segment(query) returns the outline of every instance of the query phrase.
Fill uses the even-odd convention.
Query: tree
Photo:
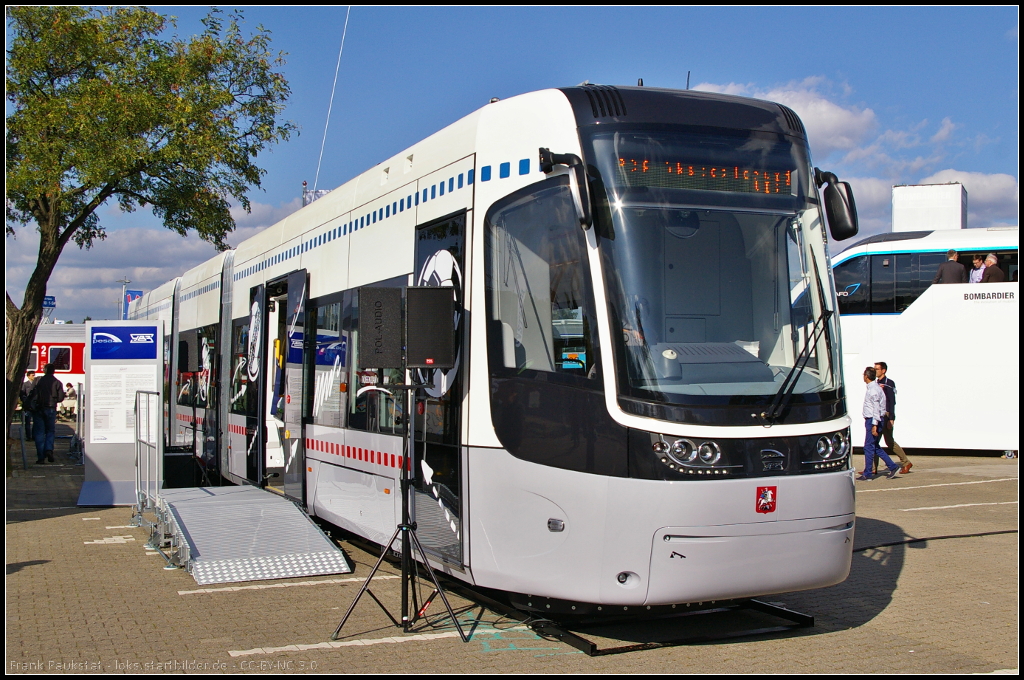
[[[203,20],[204,32],[186,39],[164,34],[175,22],[145,8],[125,7],[102,9],[68,6],[8,6],[6,170],[6,234],[32,223],[40,235],[39,254],[20,307],[6,294],[6,359],[8,431],[36,330],[40,322],[47,282],[65,246],[72,241],[83,249],[106,236],[96,209],[114,199],[124,212],[150,207],[167,228],[186,236],[191,230],[220,249],[226,248],[225,236],[235,227],[228,210],[233,202],[249,210],[248,189],[259,188],[265,171],[255,164],[255,156],[267,146],[290,137],[296,126],[278,120],[290,90],[279,69],[283,55],[271,55],[269,33],[260,25],[252,35],[242,35],[240,14],[224,15],[215,9]]]

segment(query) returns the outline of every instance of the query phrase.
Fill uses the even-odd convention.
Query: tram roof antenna
[[[346,11],[346,15],[341,42],[332,91],[325,125],[325,129],[320,152],[317,169],[314,181],[313,191],[316,192],[319,173],[321,166],[323,153],[332,109],[340,63],[342,56],[351,7],[351,4]]]
[[[686,86],[686,90],[690,90],[690,72],[688,69],[687,75]]]

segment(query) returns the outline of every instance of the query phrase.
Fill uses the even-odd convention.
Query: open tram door
[[[299,502],[304,502],[305,462],[303,442],[304,348],[305,309],[308,294],[307,273],[303,268],[266,284],[265,290],[266,308],[264,330],[264,359],[261,366],[262,382],[259,389],[265,397],[260,409],[261,419],[265,427],[259,459],[262,466],[261,483],[266,487]]]
[[[461,443],[464,386],[467,328],[464,306],[465,236],[466,214],[462,213],[417,227],[414,285],[450,287],[454,298],[455,366],[449,369],[413,369],[413,380],[419,384],[427,383],[432,386],[417,391],[415,410],[415,446],[412,475],[414,486],[412,509],[418,528],[418,537],[425,550],[444,561],[460,567],[465,564],[463,517],[467,483]]]

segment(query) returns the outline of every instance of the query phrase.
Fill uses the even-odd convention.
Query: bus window
[[[840,315],[870,314],[870,289],[868,279],[868,256],[859,256],[846,261],[835,267],[833,271],[838,300]]]
[[[872,255],[871,260],[871,314],[890,314],[895,313],[895,277],[896,267],[895,263],[896,257],[894,254]]]
[[[917,297],[914,293],[915,283],[917,275],[916,270],[917,258],[916,254],[903,253],[894,255],[895,261],[895,313],[903,313]]]
[[[925,291],[932,283],[938,271],[939,266],[946,261],[947,257],[946,253],[921,253],[919,256],[919,270],[914,299]]]

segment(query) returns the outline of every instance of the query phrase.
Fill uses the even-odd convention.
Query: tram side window
[[[312,408],[313,424],[340,427],[344,425],[344,418],[347,407],[348,383],[349,331],[342,329],[343,309],[342,300],[333,303],[320,305],[312,310],[311,323],[315,333],[315,348],[313,358],[314,370]]]
[[[249,323],[247,318],[241,321],[236,321],[232,328],[231,351],[231,370],[230,411],[235,414],[253,416],[257,416],[257,404],[256,385],[249,382],[247,372],[247,360],[249,340]]]
[[[37,347],[32,347],[28,364],[27,371],[39,371],[38,361],[39,363],[39,353]]]
[[[195,368],[197,349],[197,334],[195,330],[179,332],[176,391],[176,399],[179,406],[195,406],[196,376]]]
[[[846,261],[835,267],[833,273],[837,294],[840,315],[865,314],[870,314],[870,287],[867,256],[859,256]]]
[[[388,392],[388,384],[403,384],[403,371],[396,369],[359,368],[358,353],[358,290],[345,291],[342,302],[342,332],[347,334],[352,358],[344,374],[347,385],[347,426],[352,429],[379,433],[401,435],[404,431],[404,401],[400,392]],[[375,287],[405,287],[409,278],[403,276],[367,285]]]
[[[597,378],[596,335],[585,236],[579,224],[566,177],[558,177],[514,194],[493,207],[487,218],[487,253],[486,284],[488,291],[489,315],[488,337],[492,350],[492,373],[522,374],[525,370],[583,378]]]

